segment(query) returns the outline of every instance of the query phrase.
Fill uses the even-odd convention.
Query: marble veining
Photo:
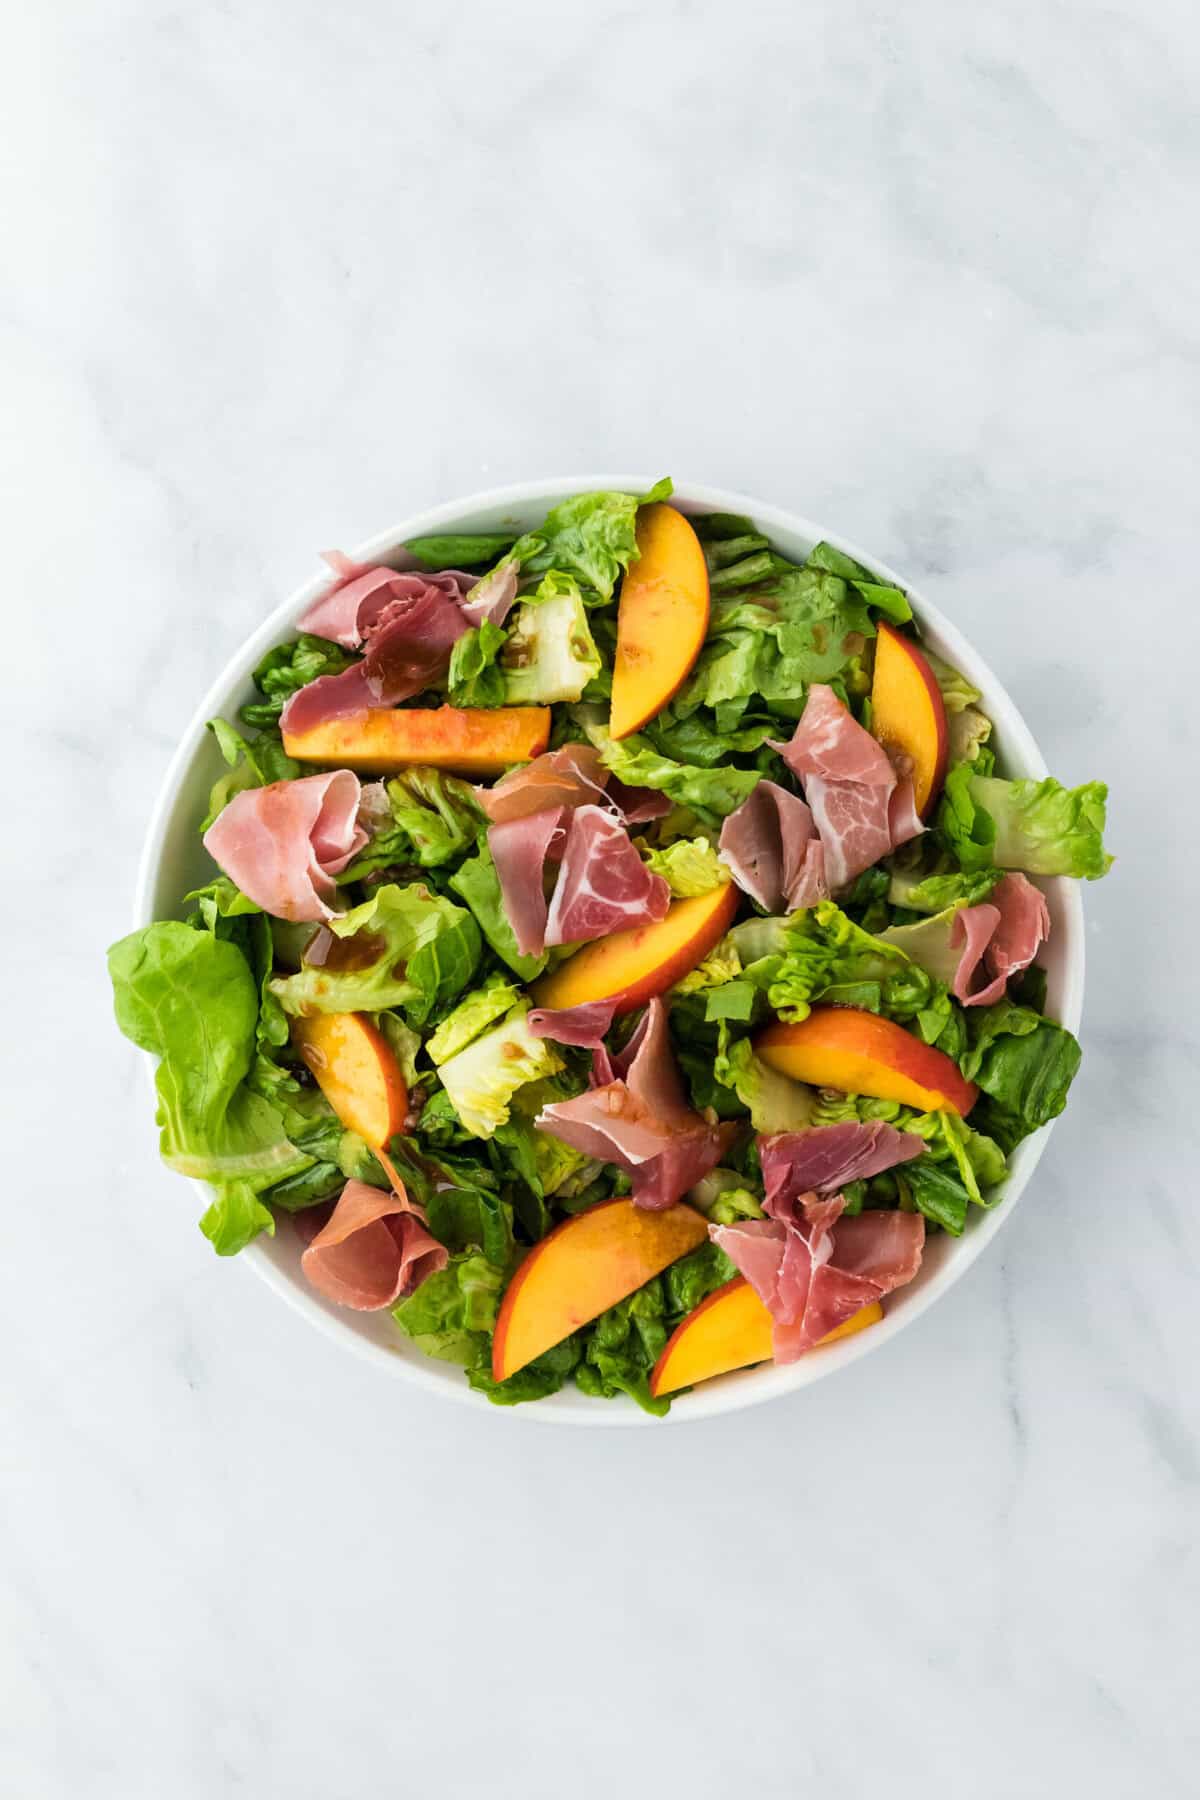
[[[6,255],[0,279],[7,737],[20,771],[8,784],[7,1167],[0,1305],[7,1416],[0,1442],[0,1791],[26,1800],[357,1796],[373,1790],[472,1796],[759,1795],[1189,1796],[1196,1788],[1198,1415],[1196,781],[1200,182],[1200,19],[1187,0],[852,4],[442,4],[180,6],[165,0],[12,8],[5,43]],[[183,718],[239,641],[329,544],[351,544],[412,510],[497,482],[600,466],[652,467],[753,492],[827,523],[919,581],[1001,672],[1063,779],[1109,778],[1118,869],[1089,895],[1084,1071],[1030,1191],[991,1254],[886,1353],[775,1406],[665,1434],[532,1432],[518,1415],[451,1409],[345,1358],[197,1236],[191,1191],[158,1169],[142,1069],[112,1029],[101,950],[127,927],[134,862],[153,794]]]

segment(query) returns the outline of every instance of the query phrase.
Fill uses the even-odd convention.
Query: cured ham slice
[[[334,1302],[358,1310],[378,1310],[389,1306],[447,1264],[447,1251],[428,1231],[421,1210],[401,1191],[385,1191],[353,1179],[347,1183],[329,1217],[301,1255],[301,1268],[312,1286]]]
[[[324,922],[333,916],[334,878],[369,840],[358,819],[362,791],[357,775],[343,769],[275,783],[235,794],[203,837],[204,845],[228,877],[265,912],[286,920]]]
[[[532,1036],[578,1047],[596,1049],[602,1044],[604,1036],[611,1027],[618,1003],[614,998],[582,1003],[572,1007],[560,1009],[533,1008],[526,1017],[527,1028]]]
[[[815,682],[810,689],[804,712],[790,742],[771,744],[801,781],[824,850],[825,874],[830,890],[839,890],[889,852],[917,835],[923,827],[914,807],[911,782],[900,780],[882,747],[851,715],[829,686]]]
[[[963,945],[952,987],[953,994],[964,1006],[992,1004],[1004,996],[1009,977],[1028,966],[1050,933],[1050,915],[1044,895],[1024,874],[1006,874],[992,891],[987,902],[958,911],[951,926],[951,943]],[[981,973],[992,978],[980,981]]]
[[[689,1107],[679,1072],[670,1048],[666,1011],[660,998],[654,998],[625,1052],[614,1060],[601,1050],[595,1059],[598,1072],[613,1076],[580,1096],[543,1108],[535,1125],[592,1158],[616,1165],[631,1175],[633,1202],[652,1211],[674,1204],[719,1161],[726,1135]]]
[[[709,1233],[748,1279],[772,1315],[773,1358],[780,1363],[792,1362],[861,1308],[911,1280],[919,1268],[924,1244],[924,1219],[920,1214],[895,1211],[872,1211],[847,1219],[841,1217],[844,1202],[839,1194],[823,1199],[811,1194],[797,1199],[794,1223],[773,1218],[730,1226],[709,1225]]]
[[[554,806],[604,805],[627,825],[644,823],[663,816],[672,808],[669,797],[654,790],[629,787],[609,775],[598,750],[589,745],[574,743],[543,754],[522,767],[510,772],[494,785],[475,788],[476,799],[489,818],[498,823]]]
[[[298,622],[299,628],[331,639],[349,650],[365,646],[365,659],[335,676],[321,676],[289,697],[280,719],[284,730],[301,734],[332,718],[372,708],[396,705],[443,680],[454,644],[473,623],[462,603],[472,578],[452,570],[426,575],[358,565],[334,551],[326,556],[340,577],[333,587],[310,606]]]
[[[562,824],[566,809],[556,806],[527,816],[520,816],[490,826],[486,835],[499,883],[505,912],[521,955],[539,956],[544,949],[547,918],[545,871],[547,862],[559,859],[567,836]]]
[[[800,797],[764,778],[741,805],[723,821],[719,841],[720,856],[739,886],[771,914],[790,912],[828,897],[823,846],[817,834],[810,808]]]
[[[571,813],[565,848],[546,923],[545,944],[550,946],[588,941],[664,918],[670,905],[670,887],[666,880],[650,870],[637,853],[624,827],[600,806],[579,806]]]
[[[474,789],[477,800],[488,817],[496,824],[524,817],[550,807],[571,807],[594,803],[603,796],[607,775],[598,750],[589,745],[569,744],[558,750],[544,753],[522,767],[512,771],[491,787],[481,786]]]
[[[405,573],[381,566],[357,564],[337,551],[323,553],[338,579],[309,607],[297,623],[298,630],[329,639],[350,650],[361,646],[389,603],[418,600],[427,590],[434,590],[456,605],[473,586],[473,578],[458,571],[444,571],[434,574]]]
[[[759,1136],[758,1148],[765,1189],[764,1208],[770,1216],[795,1223],[794,1206],[813,1193],[831,1193],[856,1180],[865,1180],[892,1167],[920,1156],[926,1147],[920,1137],[877,1120],[866,1124],[853,1121],[801,1131]]]

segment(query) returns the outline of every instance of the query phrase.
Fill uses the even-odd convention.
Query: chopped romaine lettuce
[[[682,839],[662,849],[647,851],[645,860],[649,868],[666,879],[674,897],[683,898],[700,896],[728,883],[731,879],[729,871],[721,861],[711,842],[706,838],[699,837],[691,840]]]
[[[511,705],[545,704],[579,701],[586,687],[601,673],[601,658],[592,635],[579,586],[571,576],[551,571],[519,608],[500,657],[504,703]]]
[[[1103,847],[1107,791],[1104,783],[1090,782],[1070,791],[1053,779],[1008,781],[974,773],[971,763],[962,763],[948,771],[938,824],[963,868],[970,870],[991,866],[1038,875],[1063,875],[1094,879],[1104,875],[1113,860]]]
[[[507,1012],[519,998],[520,989],[514,984],[496,973],[481,987],[474,990],[461,1000],[428,1039],[424,1048],[436,1066],[444,1063],[478,1038],[484,1030]]]
[[[522,1085],[555,1074],[565,1065],[551,1040],[534,1038],[527,1027],[528,1000],[513,1007],[503,1021],[441,1064],[438,1074],[463,1127],[476,1136],[486,1138],[508,1121],[511,1098]]]

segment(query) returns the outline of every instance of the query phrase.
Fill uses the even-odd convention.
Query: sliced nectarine
[[[535,1006],[562,1009],[598,999],[616,999],[618,1013],[626,1013],[662,993],[703,960],[728,929],[739,905],[740,891],[732,882],[703,895],[673,902],[663,920],[620,932],[588,944],[533,985]]]
[[[293,1020],[292,1039],[340,1121],[375,1149],[385,1145],[404,1125],[409,1101],[406,1084],[395,1055],[384,1037],[369,1019],[358,1013],[317,1013]]]
[[[739,1274],[719,1288],[681,1322],[667,1342],[650,1378],[650,1393],[656,1397],[730,1371],[772,1359],[772,1323],[770,1313],[748,1281]],[[882,1306],[876,1301],[864,1307],[818,1341],[821,1346],[856,1333],[882,1319]]]
[[[624,576],[620,595],[609,732],[617,740],[639,730],[669,702],[687,677],[703,645],[709,624],[709,581],[703,549],[691,524],[677,509],[665,504],[652,504],[639,510],[636,532],[639,557]]]
[[[897,1101],[925,1111],[950,1110],[966,1116],[977,1098],[978,1088],[963,1078],[952,1058],[888,1020],[864,1010],[822,1005],[797,1025],[776,1021],[755,1037],[754,1052],[773,1069],[807,1084]]]
[[[900,773],[911,776],[917,813],[924,816],[941,787],[947,762],[949,738],[945,708],[938,682],[928,662],[915,643],[882,621],[877,634],[871,702],[871,731],[888,751]]]
[[[659,1211],[641,1209],[625,1198],[600,1203],[561,1224],[535,1245],[517,1270],[503,1298],[493,1337],[493,1377],[501,1381],[641,1286],[673,1262],[708,1239],[704,1217],[683,1202]]]
[[[434,709],[371,709],[334,717],[305,731],[282,734],[286,753],[301,762],[334,765],[383,776],[417,764],[469,775],[484,776],[499,774],[511,765],[533,759],[548,747],[551,718],[550,708],[536,706],[486,709],[463,709],[445,706]]]

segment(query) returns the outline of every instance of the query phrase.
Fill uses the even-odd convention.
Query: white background
[[[1197,406],[1200,401],[1200,26],[1189,0],[736,4],[461,4],[12,0],[0,79],[5,217],[0,322],[4,536],[6,1009],[0,1340],[7,1417],[0,1442],[0,1792],[27,1800],[254,1797],[804,1795],[1181,1797],[1195,1792],[1197,1425]],[[111,1025],[101,950],[127,927],[134,861],[153,793],[182,720],[240,639],[330,544],[348,544],[427,504],[497,482],[608,465],[739,487],[818,519],[902,569],[957,620],[1007,682],[1063,779],[1109,778],[1116,871],[1090,893],[1084,1071],[1032,1189],[990,1257],[888,1351],[782,1404],[677,1431],[568,1433],[438,1403],[342,1356],[196,1234],[193,1192],[158,1169],[142,1066]]]

